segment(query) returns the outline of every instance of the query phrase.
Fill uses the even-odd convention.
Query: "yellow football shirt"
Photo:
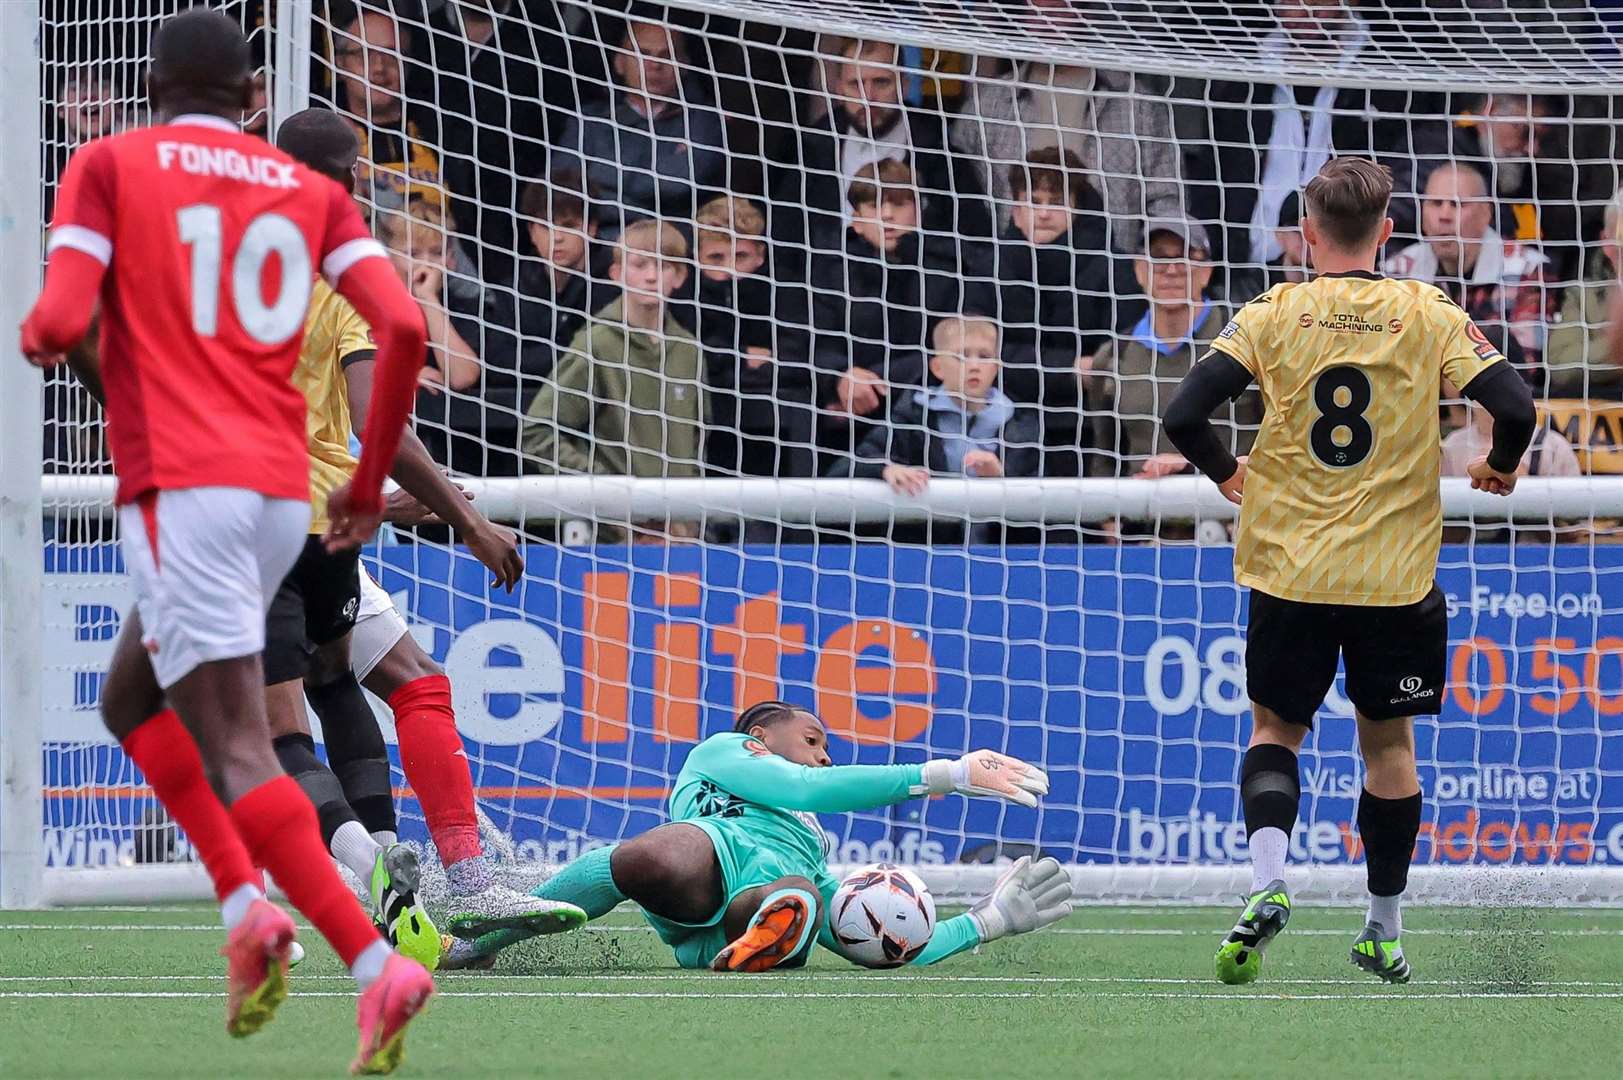
[[[1441,539],[1439,399],[1442,376],[1461,388],[1502,356],[1464,312],[1434,285],[1358,272],[1278,285],[1240,310],[1211,347],[1233,358],[1254,375],[1265,401],[1265,417],[1250,458],[1234,555],[1236,582],[1279,598],[1303,602],[1398,606],[1420,601],[1433,586]]]
[[[292,379],[307,401],[306,427],[310,464],[311,533],[323,533],[327,527],[326,502],[331,491],[351,478],[358,463],[350,451],[351,418],[343,368],[346,357],[376,348],[369,327],[351,305],[320,279],[315,280],[300,357]]]

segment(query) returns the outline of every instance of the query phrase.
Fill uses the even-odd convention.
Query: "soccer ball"
[[[865,967],[880,969],[897,967],[909,963],[921,953],[933,935],[936,919],[934,900],[924,882],[910,870],[883,862],[849,874],[833,897],[830,915],[832,931],[846,956]]]

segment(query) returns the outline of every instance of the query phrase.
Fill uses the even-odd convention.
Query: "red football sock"
[[[426,823],[442,863],[447,866],[482,854],[475,811],[472,780],[465,751],[456,727],[449,679],[443,675],[421,677],[399,688],[388,700],[395,717],[402,769],[422,808]]]
[[[121,741],[124,750],[140,769],[166,809],[196,849],[212,879],[217,897],[222,901],[243,885],[263,885],[230,815],[207,781],[198,747],[173,710],[166,709],[147,719]]]
[[[340,877],[322,840],[314,808],[295,780],[284,775],[261,784],[235,801],[229,813],[254,860],[269,872],[296,908],[312,922],[348,966],[352,965],[361,952],[381,937],[362,908]]]

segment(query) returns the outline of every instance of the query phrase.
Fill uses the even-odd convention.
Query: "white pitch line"
[[[1372,992],[1277,994],[1204,992],[1054,991],[940,993],[936,992],[814,992],[768,991],[753,993],[728,992],[590,991],[444,991],[437,993],[439,998],[510,999],[713,1000],[899,999],[904,1000],[934,999],[955,1000],[971,999],[1012,1000],[1067,998],[1087,999],[1214,1000],[1238,1004],[1334,1001],[1372,1001],[1395,1002],[1484,1000],[1623,999],[1623,992],[1452,992],[1438,993]],[[219,1000],[221,994],[195,991],[0,991],[0,999],[28,999]],[[315,990],[298,996],[309,998],[354,998],[354,993]]]
[[[1623,937],[1623,929],[1585,928],[1518,928],[1513,931],[1485,928],[1416,928],[1405,925],[1403,929],[1405,936],[1471,937],[1480,936],[1502,937],[1509,933],[1519,936],[1540,937]],[[1226,934],[1229,928],[1219,927],[1208,930],[1161,928],[1054,927],[1042,932],[1064,935],[1154,937],[1206,937]],[[1339,937],[1356,935],[1350,923],[1348,929],[1318,928],[1291,929],[1284,932],[1290,936]]]
[[[833,982],[905,984],[991,984],[1080,986],[1084,985],[1211,986],[1211,979],[1160,977],[1003,976],[989,975],[932,975],[853,970],[849,972],[802,972],[777,976],[794,982]],[[480,979],[521,982],[537,981],[727,983],[760,982],[759,975],[701,972],[601,973],[572,972],[540,975],[497,974],[477,972],[448,972],[441,975],[458,981]],[[0,976],[0,984],[31,984],[87,982],[158,983],[219,981],[221,973],[202,974]],[[1623,981],[1559,980],[1532,980],[1517,984],[1524,987],[1568,990],[1623,989]],[[1268,986],[1340,986],[1353,980],[1345,978],[1269,978]],[[300,984],[311,982],[349,982],[353,976],[342,974],[294,974],[293,981]],[[1483,980],[1425,979],[1424,987],[1481,987]],[[1486,996],[1508,996],[1484,990]]]
[[[80,931],[103,932],[152,931],[225,933],[221,924],[153,924],[143,923],[109,924],[0,923],[0,932],[75,932]],[[1219,937],[1228,931],[1227,925],[1208,929],[1191,929],[1128,927],[1057,927],[1044,930],[1048,934],[1094,936],[1164,937]],[[1513,932],[1517,937],[1623,937],[1623,928],[1517,928]],[[1406,936],[1466,937],[1488,936],[1503,937],[1507,931],[1489,928],[1424,928],[1404,926]],[[1288,931],[1290,937],[1344,937],[1355,934],[1350,925],[1348,929],[1318,928],[1301,928]],[[585,932],[607,934],[652,933],[650,926],[587,926]],[[300,925],[296,928],[302,933],[313,933],[313,927]]]

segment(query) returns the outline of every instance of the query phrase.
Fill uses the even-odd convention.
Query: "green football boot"
[[[396,951],[419,962],[429,971],[435,970],[440,960],[441,944],[439,931],[415,895],[422,879],[416,851],[405,845],[396,843],[382,850],[376,859],[369,884],[369,890],[374,910],[374,920]]]
[[[1218,949],[1215,959],[1216,975],[1221,982],[1232,985],[1248,984],[1256,980],[1260,971],[1262,956],[1268,944],[1287,924],[1292,907],[1285,881],[1276,879],[1250,897],[1238,920]]]
[[[1351,946],[1350,959],[1356,966],[1390,984],[1402,984],[1410,981],[1411,969],[1404,955],[1400,937],[1387,938],[1385,929],[1380,923],[1371,921],[1367,923],[1362,932]]]

